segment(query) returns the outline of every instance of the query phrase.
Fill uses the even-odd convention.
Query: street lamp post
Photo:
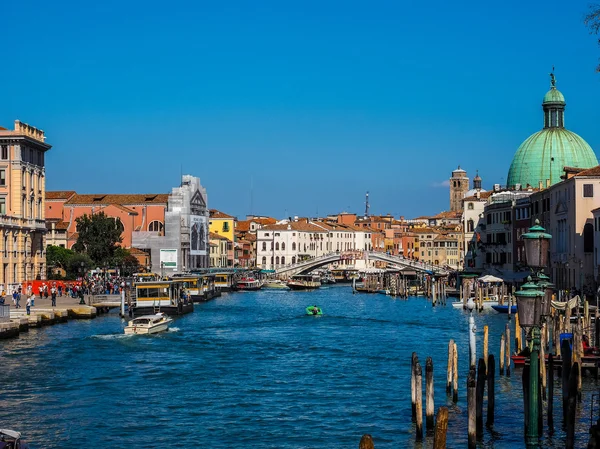
[[[476,362],[476,328],[473,315],[473,311],[475,307],[475,304],[472,297],[469,297],[467,304],[467,308],[470,314],[469,317],[469,340],[470,358],[469,356],[470,364],[470,368],[475,368]]]
[[[547,266],[549,246],[551,235],[546,233],[544,228],[539,225],[539,220],[536,220],[535,225],[529,229],[528,233],[522,235],[527,262],[530,267],[539,271],[537,278],[541,281],[537,283],[530,278],[527,283],[522,286],[520,291],[515,293],[520,323],[523,328],[529,331],[533,342],[530,358],[530,370],[528,407],[529,411],[527,426],[526,443],[528,447],[537,447],[539,443],[538,424],[539,410],[538,406],[539,394],[539,369],[540,329],[543,317],[548,315],[550,311],[551,289],[551,284],[547,281],[547,277],[541,273],[541,269]]]

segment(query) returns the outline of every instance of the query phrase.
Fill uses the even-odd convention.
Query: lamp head
[[[475,304],[472,297],[468,300],[467,304],[467,308],[471,313],[474,310],[475,306]]]

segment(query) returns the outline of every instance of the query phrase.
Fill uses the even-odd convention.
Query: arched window
[[[285,265],[285,258],[283,255],[281,258],[281,265]]]
[[[271,257],[271,266],[272,266],[274,262],[274,258],[272,255]]]
[[[467,232],[473,232],[474,230],[474,222],[471,218],[467,223]]]
[[[265,251],[266,251],[266,246],[267,248],[266,242],[263,242],[262,245],[262,250]]]
[[[157,220],[155,220],[151,222],[148,227],[148,231],[153,232],[157,232],[162,233],[164,227],[163,223]]]
[[[292,251],[295,251],[296,249],[296,244],[294,241],[292,244]]]
[[[279,242],[278,242],[276,243],[275,244],[275,250],[279,250]]]
[[[295,264],[296,262],[296,258],[294,255],[292,258],[292,262],[290,263]]]
[[[473,203],[469,202],[471,203],[468,203],[468,210],[473,210],[474,208],[474,207]]]
[[[281,247],[282,250],[285,250],[285,242],[282,242]],[[282,263],[283,265],[283,262]]]
[[[266,256],[263,256],[262,259],[262,265],[263,267],[266,266]]]
[[[276,262],[275,262],[277,266],[279,265],[280,261],[279,257],[278,255],[275,259]]]
[[[593,252],[594,246],[594,234],[593,225],[590,223],[586,223],[583,230],[584,246],[584,252],[589,253]]]

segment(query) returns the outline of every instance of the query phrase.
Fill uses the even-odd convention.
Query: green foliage
[[[130,276],[134,273],[139,272],[139,261],[135,257],[131,255],[130,251],[126,249],[121,247],[117,247],[115,251],[113,259],[112,266],[120,268],[123,276]]]
[[[122,241],[123,226],[121,222],[118,218],[107,217],[102,211],[100,213],[89,216],[86,214],[76,219],[78,238],[73,248],[77,253],[86,254],[91,258],[93,264],[99,266],[112,265],[114,261],[115,252],[118,248],[117,244]]]
[[[48,267],[57,267],[61,268],[66,269],[70,260],[75,253],[71,250],[60,246],[49,245],[46,249],[46,258]]]
[[[67,273],[67,278],[72,279],[76,278],[81,276],[81,274],[86,272],[93,268],[95,268],[94,263],[90,257],[86,254],[79,254],[77,253],[72,256],[68,263],[68,266],[66,267]]]

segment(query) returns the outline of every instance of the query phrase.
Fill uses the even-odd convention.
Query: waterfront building
[[[52,147],[45,142],[45,132],[16,119],[13,131],[0,126],[0,228],[2,235],[0,242],[0,255],[2,262],[0,273],[0,284],[8,288],[12,284],[18,284],[30,280],[46,278],[45,236],[46,232],[45,217],[45,153]]]
[[[76,220],[84,215],[90,216],[102,212],[108,217],[120,220],[123,226],[121,247],[131,248],[133,232],[146,231],[160,234],[164,233],[165,212],[168,206],[168,194],[149,193],[145,194],[78,194],[73,191],[47,191],[46,196],[45,210],[48,222],[47,229],[51,239],[47,244],[58,244],[70,248],[77,242],[77,224]]]
[[[482,235],[485,235],[485,218],[484,213],[485,205],[492,192],[482,192],[476,191],[474,195],[463,198],[463,208],[462,223],[464,239],[465,257],[463,264],[466,270],[481,272],[483,269],[483,264],[485,260],[485,256],[482,250]]]
[[[514,156],[508,172],[507,187],[518,190],[529,186],[541,188],[550,186],[560,182],[564,166],[575,167],[582,169],[592,168],[598,165],[597,157],[592,149],[583,138],[565,128],[565,111],[566,103],[563,94],[557,89],[554,74],[551,74],[551,87],[544,97],[542,103],[544,126],[542,130],[532,135],[521,144]]]
[[[233,243],[225,237],[215,233],[209,233],[210,253],[210,268],[231,268],[231,265],[228,264],[228,255]]]
[[[459,165],[456,170],[453,171],[449,181],[450,191],[450,212],[462,212],[462,201],[469,188],[469,179],[465,170],[461,169]]]
[[[239,264],[235,256],[235,225],[236,219],[235,217],[214,209],[209,210],[209,231],[227,238],[232,244],[228,251],[228,266],[232,267],[240,265]]]
[[[418,238],[418,250],[420,253],[416,259],[432,265],[445,266],[455,269],[460,269],[462,266],[462,234],[461,227],[457,226],[455,229],[449,228],[444,228],[422,227],[416,228],[412,231]]]
[[[550,258],[552,279],[559,289],[575,289],[589,295],[594,294],[598,271],[595,254],[594,210],[600,207],[600,165],[590,169],[584,170],[568,167],[564,168],[564,180],[531,195],[531,223],[538,219],[553,237],[550,244]]]
[[[201,184],[199,178],[189,175],[183,175],[180,186],[173,188],[166,201],[168,205],[164,215],[164,227],[152,230],[137,230],[132,233],[132,246],[147,252],[151,255],[151,272],[170,274],[205,268],[209,268],[209,230],[208,225],[209,215],[206,189]]]

